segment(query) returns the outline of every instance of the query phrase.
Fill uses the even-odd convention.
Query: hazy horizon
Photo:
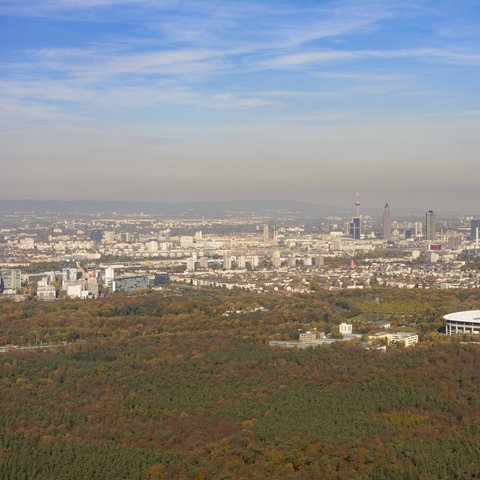
[[[66,214],[110,214],[115,212],[119,215],[141,213],[148,215],[174,216],[188,214],[218,217],[236,212],[241,215],[252,214],[261,216],[280,215],[284,212],[299,218],[318,218],[334,216],[353,217],[356,213],[356,208],[353,204],[347,205],[340,205],[275,199],[255,200],[250,199],[189,201],[183,202],[128,201],[122,200],[39,200],[27,199],[5,200],[0,199],[0,215],[23,214],[30,214],[34,213],[42,215],[51,213]],[[411,206],[403,207],[394,205],[390,207],[392,217],[398,220],[408,218],[423,222],[427,209],[420,206]],[[474,210],[445,210],[439,209],[435,211],[438,221],[455,218],[472,216],[478,218]],[[360,215],[382,217],[385,205],[362,205],[360,209]]]
[[[479,4],[463,0],[458,2],[364,1],[305,2],[260,0],[255,2],[112,0],[91,0],[77,4],[68,0],[24,1],[4,0],[0,6],[0,65],[0,137],[2,141],[2,184],[0,199],[73,200],[113,200],[163,202],[284,199],[349,207],[359,191],[362,204],[369,208],[389,202],[392,207],[472,212],[480,169],[477,157],[480,150],[480,101],[478,89],[480,68]]]

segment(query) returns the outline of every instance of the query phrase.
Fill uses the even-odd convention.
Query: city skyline
[[[2,185],[0,199],[126,200],[164,202],[204,200],[270,199],[274,198],[349,206],[358,190],[367,209],[388,202],[396,208],[470,211],[480,168],[475,154],[479,150],[480,102],[478,91],[480,64],[478,24],[480,7],[473,2],[329,2],[252,2],[170,1],[157,4],[144,0],[90,0],[79,6],[67,0],[7,2],[0,4],[1,41],[0,108],[0,135],[2,139]]]

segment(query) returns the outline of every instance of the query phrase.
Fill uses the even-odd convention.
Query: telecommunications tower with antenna
[[[355,204],[354,202],[356,209],[356,216],[352,218],[352,220],[349,225],[349,232],[351,237],[356,240],[360,240],[361,238],[361,227],[360,206],[361,204],[359,200],[359,195],[357,191],[357,193]]]
[[[356,217],[359,218],[360,216],[359,210],[360,208],[361,202],[359,200],[359,194],[357,191],[356,195],[356,199],[355,203],[356,209]]]

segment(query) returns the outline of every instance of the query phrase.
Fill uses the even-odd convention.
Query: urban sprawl
[[[241,216],[215,219],[196,218],[164,219],[145,214],[104,216],[97,214],[79,218],[61,218],[58,214],[47,216],[4,215],[0,232],[0,291],[17,299],[94,298],[116,292],[128,292],[151,288],[170,288],[176,284],[195,287],[237,288],[260,292],[305,293],[321,289],[361,289],[382,286],[400,288],[470,288],[480,286],[477,270],[469,265],[477,253],[480,221],[470,217],[442,220],[432,211],[427,211],[424,218],[401,221],[394,219],[387,203],[380,218],[360,214],[357,203],[357,214],[352,218],[341,216],[326,217],[316,224],[302,225],[291,220]]]

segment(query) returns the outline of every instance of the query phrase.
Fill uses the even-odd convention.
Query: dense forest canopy
[[[248,478],[321,479],[461,479],[480,478],[480,345],[470,343],[470,339],[441,335],[444,313],[478,308],[480,296],[477,291],[378,290],[372,291],[317,292],[310,295],[259,295],[241,291],[198,290],[109,297],[92,301],[0,302],[0,345],[57,345],[52,348],[24,350],[13,348],[2,354],[0,393],[1,406],[0,479],[230,479]],[[269,339],[297,339],[299,331],[315,328],[332,333],[341,321],[352,322],[357,333],[372,333],[376,319],[387,320],[397,329],[412,328],[420,334],[420,344],[412,349],[393,348],[384,353],[366,350],[357,342],[299,350],[270,348]]]

